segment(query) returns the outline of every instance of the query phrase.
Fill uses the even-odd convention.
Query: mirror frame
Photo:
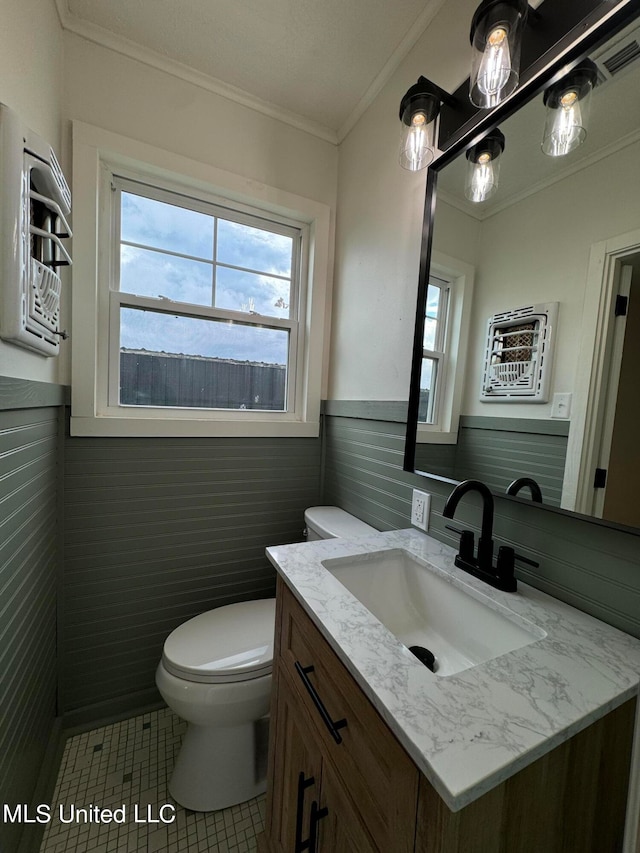
[[[511,96],[491,110],[478,110],[472,107],[468,98],[469,80],[465,81],[441,109],[438,141],[439,151],[428,169],[426,187],[420,255],[416,311],[403,470],[453,485],[460,481],[416,469],[415,462],[426,303],[432,248],[432,225],[435,215],[438,173],[467,149],[566,73],[567,66],[577,63],[608,38],[640,16],[640,0],[581,0],[579,13],[575,11],[576,0],[547,0],[549,8],[544,3],[540,12],[530,9],[530,19],[523,38],[521,83]],[[521,497],[496,494],[500,498],[640,536],[640,528],[634,528],[568,510],[537,503]]]

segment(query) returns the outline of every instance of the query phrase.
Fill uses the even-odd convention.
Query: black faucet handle
[[[473,531],[466,529],[460,529],[449,525],[445,525],[446,528],[460,535],[459,555],[460,559],[470,563],[474,563],[474,557],[475,541]]]
[[[539,567],[539,563],[521,555],[514,551],[514,558],[517,560],[533,567]]]
[[[513,548],[509,546],[500,546],[498,550],[498,555],[496,569],[498,576],[504,578],[514,576],[514,561],[517,560],[537,568],[540,564],[515,552]]]

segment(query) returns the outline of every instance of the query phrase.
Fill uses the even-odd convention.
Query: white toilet
[[[246,801],[264,792],[266,785],[266,716],[269,712],[275,621],[275,598],[236,603],[205,612],[180,625],[166,639],[161,660],[156,671],[156,685],[166,704],[189,725],[168,787],[172,797],[185,808],[196,811],[213,811]],[[304,512],[308,539],[351,538],[377,532],[372,528],[337,507],[313,507]]]
[[[373,534],[379,531],[336,506],[315,506],[307,509],[304,514],[306,527],[306,539],[309,541],[336,538],[350,539]]]

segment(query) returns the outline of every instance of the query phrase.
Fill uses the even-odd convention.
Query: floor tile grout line
[[[77,735],[68,740],[64,750],[49,823],[39,853],[184,853],[255,853],[257,835],[264,828],[264,796],[217,812],[195,813],[178,806],[166,792],[169,778],[186,725],[167,708]],[[175,808],[175,821],[164,824],[159,822],[158,810],[163,803]],[[174,817],[170,809],[165,809],[165,815]],[[138,823],[131,822],[132,816],[143,821]],[[110,814],[114,816],[110,822],[103,819]]]

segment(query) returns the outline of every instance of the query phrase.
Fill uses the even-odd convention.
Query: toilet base
[[[263,793],[266,788],[266,757],[268,718],[233,727],[209,727],[192,724],[188,725],[169,785],[169,792],[176,802],[189,810],[206,812],[218,810],[246,801]]]

